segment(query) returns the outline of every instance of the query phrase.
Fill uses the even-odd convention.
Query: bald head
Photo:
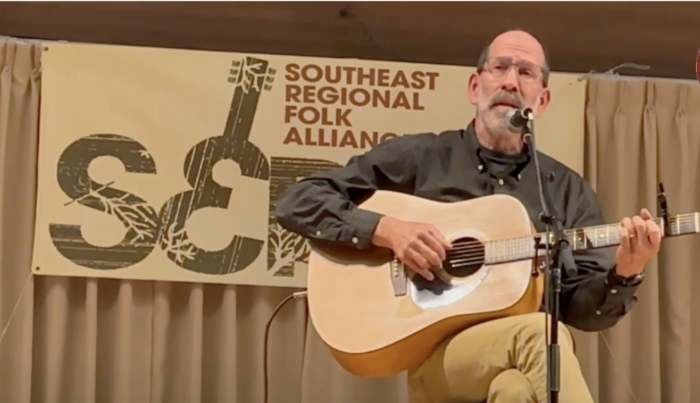
[[[484,50],[480,56],[477,66],[480,70],[489,58],[508,57],[531,62],[543,69],[545,86],[548,80],[549,64],[547,54],[542,44],[531,34],[523,30],[511,30],[502,33],[495,37],[491,42]]]

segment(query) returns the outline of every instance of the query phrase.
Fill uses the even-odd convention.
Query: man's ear
[[[479,84],[478,81],[478,73],[475,73],[470,76],[468,86],[468,97],[469,101],[472,105],[476,105],[478,101]]]
[[[551,92],[549,88],[545,88],[542,94],[538,98],[537,107],[534,115],[539,116],[543,115],[551,101]]]

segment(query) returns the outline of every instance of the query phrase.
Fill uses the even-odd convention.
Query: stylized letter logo
[[[272,89],[275,70],[267,66],[269,61],[247,56],[243,61],[235,61],[230,70],[229,82],[236,84],[226,124],[221,135],[203,139],[189,150],[182,165],[182,172],[191,188],[169,198],[158,211],[140,196],[112,186],[115,181],[105,184],[97,183],[88,173],[89,164],[97,158],[108,156],[120,159],[127,173],[156,175],[156,163],[143,144],[126,136],[108,133],[93,134],[76,140],[62,153],[57,166],[57,182],[73,203],[114,216],[127,230],[121,243],[110,247],[92,245],[83,237],[81,224],[49,224],[49,230],[53,243],[60,253],[75,264],[94,269],[109,270],[126,268],[143,261],[158,244],[175,264],[192,272],[218,275],[235,273],[246,269],[254,262],[263,249],[265,240],[236,235],[225,249],[213,251],[198,247],[189,239],[186,227],[192,212],[206,208],[227,209],[235,190],[219,184],[213,178],[214,165],[223,160],[231,160],[237,163],[243,176],[267,182],[270,178],[270,166],[266,156],[249,138],[261,93]],[[236,197],[242,197],[244,191],[238,190]]]

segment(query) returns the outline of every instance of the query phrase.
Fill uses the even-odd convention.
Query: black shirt
[[[544,232],[546,227],[538,220],[541,209],[535,168],[527,151],[515,156],[503,155],[481,147],[476,137],[472,122],[466,130],[448,131],[440,134],[428,133],[402,136],[383,143],[364,154],[352,157],[346,166],[310,176],[287,188],[277,201],[276,216],[281,226],[308,239],[345,245],[362,250],[373,247],[371,237],[381,215],[356,207],[376,190],[391,190],[443,202],[458,201],[496,194],[506,194],[516,197],[524,204],[538,232]],[[563,271],[560,305],[562,322],[584,331],[598,331],[611,327],[635,305],[637,284],[630,285],[623,282],[614,274],[614,248],[574,251],[578,274],[570,279]],[[557,215],[562,218],[564,229],[606,224],[594,192],[579,174],[542,152],[538,152],[541,171],[554,173],[554,181],[548,184]]]

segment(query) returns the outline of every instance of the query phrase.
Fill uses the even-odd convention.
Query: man
[[[290,187],[277,203],[277,219],[282,226],[312,240],[332,242],[361,250],[377,247],[391,249],[409,267],[429,280],[434,278],[431,267],[439,266],[450,246],[436,228],[422,223],[406,222],[356,207],[378,189],[402,192],[434,200],[455,201],[499,193],[513,195],[522,201],[539,231],[545,230],[538,220],[540,205],[535,170],[520,135],[509,129],[506,116],[513,108],[530,107],[538,117],[546,110],[552,96],[548,87],[548,65],[543,48],[535,38],[523,31],[508,31],[495,38],[479,60],[477,72],[470,78],[468,92],[470,102],[476,106],[477,116],[465,130],[404,136],[384,143],[363,155],[352,158],[345,167],[309,177]],[[497,403],[545,403],[547,395],[546,332],[543,312],[492,321],[472,327],[445,341],[427,361],[409,372],[410,395],[415,403],[482,402]],[[564,274],[561,304],[562,322],[584,331],[598,331],[612,327],[632,308],[636,300],[634,293],[642,280],[644,266],[659,251],[660,231],[646,208],[638,216],[623,219],[620,234],[621,243],[613,257],[614,249],[589,251],[575,255],[579,273],[571,279]],[[555,173],[554,182],[549,185],[557,212],[567,228],[605,224],[595,194],[579,175],[541,152],[539,156],[542,171]],[[568,403],[594,403],[579,367],[569,331],[562,324],[559,343],[561,347],[561,380],[560,401]]]

